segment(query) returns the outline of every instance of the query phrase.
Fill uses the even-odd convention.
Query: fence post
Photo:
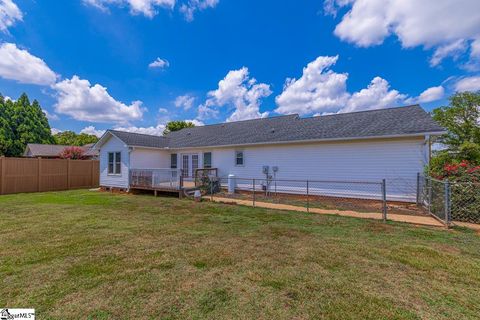
[[[431,210],[432,194],[432,181],[431,177],[428,177],[428,209],[429,214],[432,214]]]
[[[420,204],[420,184],[421,176],[419,171],[417,174],[417,186],[416,203],[418,207]]]
[[[450,182],[447,180],[445,180],[444,189],[444,197],[445,205],[444,203],[445,211],[445,223],[447,227],[449,227],[451,220],[451,189]]]
[[[307,189],[307,211],[308,213],[310,212],[309,208],[310,210],[309,199],[309,182],[307,179],[306,183]]]
[[[255,207],[256,196],[255,189],[256,188],[255,185],[255,179],[253,179],[253,207]]]
[[[95,168],[94,164],[94,160],[89,160],[91,163],[91,188],[94,188],[95,187],[94,182],[94,168]]]
[[[71,176],[70,163],[70,159],[67,159],[67,190],[70,190],[71,183],[71,179],[70,174]]]
[[[211,202],[213,202],[213,181],[210,179],[209,178],[210,186],[211,198]]]
[[[0,158],[0,195],[2,195],[4,191],[4,187],[3,187],[5,179],[5,158],[6,157],[2,156]]]
[[[383,208],[382,212],[383,220],[385,223],[387,220],[387,207],[386,190],[386,179],[383,179],[382,182],[382,198]]]
[[[37,160],[37,192],[40,192],[41,190],[41,168],[41,157],[38,157]]]

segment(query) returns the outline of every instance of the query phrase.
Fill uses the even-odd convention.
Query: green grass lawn
[[[480,236],[465,229],[444,230],[350,218],[206,203],[199,204],[186,200],[82,191],[0,196],[1,231],[0,236],[0,306],[35,308],[39,319],[233,319],[457,319],[480,318]]]

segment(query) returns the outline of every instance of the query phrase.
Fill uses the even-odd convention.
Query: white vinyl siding
[[[130,167],[133,169],[149,169],[170,168],[170,153],[166,151],[157,149],[138,148],[134,148],[130,154]]]
[[[99,158],[100,158],[100,185],[106,187],[129,188],[129,151],[127,147],[117,138],[112,136],[106,143],[101,146]],[[109,154],[119,152],[121,155],[121,162],[117,164],[120,168],[115,168],[115,159],[114,162],[114,172],[120,170],[120,174],[109,174]]]
[[[415,200],[417,172],[422,172],[427,161],[426,154],[426,148],[423,138],[412,138],[410,139],[391,139],[301,144],[290,144],[248,147],[242,148],[244,159],[244,166],[236,166],[236,148],[221,148],[212,150],[212,166],[219,169],[219,176],[224,177],[233,174],[240,178],[264,178],[262,171],[263,166],[277,166],[279,170],[276,174],[276,179],[303,180],[365,181],[373,181],[378,182],[386,178],[388,199],[410,201]],[[184,152],[198,152],[202,154],[198,149],[191,149]]]

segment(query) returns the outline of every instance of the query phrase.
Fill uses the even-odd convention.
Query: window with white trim
[[[171,169],[177,169],[177,154],[171,154]]]
[[[242,151],[235,151],[235,165],[238,166],[243,166],[244,164],[244,152]]]
[[[203,168],[212,168],[212,153],[210,152],[205,152],[203,155]]]
[[[121,152],[109,152],[108,155],[108,174],[115,175],[120,175],[121,173]]]

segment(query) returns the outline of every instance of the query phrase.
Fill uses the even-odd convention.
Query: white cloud
[[[218,89],[209,92],[207,101],[199,107],[199,119],[203,120],[211,115],[215,115],[219,112],[213,107],[231,106],[235,107],[235,111],[230,116],[226,122],[268,117],[268,112],[260,113],[259,109],[260,107],[261,99],[270,96],[272,92],[269,85],[262,83],[257,83],[256,79],[250,78],[248,68],[244,67],[238,70],[229,71],[225,78],[220,81],[218,85]]]
[[[443,98],[445,93],[443,86],[435,86],[437,87],[432,87],[427,89],[421,93],[416,101],[419,103],[426,103],[439,100]]]
[[[153,127],[154,126],[146,127],[138,127],[134,126],[124,127],[115,127],[115,130],[130,132],[144,134],[161,136],[162,135],[165,128],[165,124],[158,124],[157,126]]]
[[[131,126],[125,127],[115,127],[114,129],[116,130],[130,132],[143,134],[161,136],[166,127],[166,125],[162,123],[157,125],[158,126],[142,127]],[[187,122],[191,122],[195,124],[195,126],[202,126],[205,124],[204,123],[196,119],[192,119],[194,120],[184,120]]]
[[[188,110],[193,106],[195,99],[196,98],[192,96],[187,94],[186,95],[182,95],[177,97],[174,102],[174,105],[178,108],[183,108],[184,110]]]
[[[339,111],[339,113],[350,112],[379,109],[395,106],[402,103],[407,97],[406,95],[400,93],[396,90],[391,90],[388,81],[379,77],[375,77],[368,86],[368,87],[359,91],[354,93],[349,99],[347,105]]]
[[[18,7],[13,1],[9,0],[0,0],[0,31],[7,32],[7,29],[13,25],[16,21],[20,21],[23,19],[23,15],[21,11]]]
[[[460,80],[455,84],[455,88],[457,92],[470,91],[474,92],[480,90],[480,76],[474,76],[470,77],[466,77]]]
[[[64,131],[56,128],[51,128],[51,134],[54,135],[58,133],[60,133]]]
[[[104,134],[106,130],[103,130],[97,129],[93,126],[88,126],[86,127],[79,132],[82,133],[90,135],[94,135],[98,137],[100,137]]]
[[[204,104],[203,104],[198,107],[198,119],[204,120],[212,118],[217,118],[219,113],[219,110],[215,109]]]
[[[49,113],[46,109],[42,109],[42,110],[45,114],[49,121],[58,120],[59,120],[59,119],[58,115],[51,113]]]
[[[176,1],[174,0],[82,0],[85,4],[93,6],[103,11],[107,11],[109,5],[115,5],[123,7],[129,7],[131,14],[135,15],[142,14],[147,17],[152,18],[157,14],[157,8],[162,7],[170,9],[174,8]]]
[[[197,119],[188,119],[183,121],[188,122],[190,122],[194,124],[196,126],[203,126],[205,125],[204,122],[201,121]]]
[[[278,107],[275,111],[282,114],[297,113],[301,115],[338,110],[339,107],[345,105],[350,95],[346,91],[346,81],[348,77],[348,73],[337,73],[329,69],[338,61],[338,56],[320,56],[314,61],[308,64],[303,70],[302,76],[298,79],[288,78],[285,83],[283,92],[275,98]]]
[[[0,45],[0,77],[11,80],[15,80],[21,83],[27,84],[46,85],[50,85],[56,82],[57,76],[47,65],[43,60],[30,54],[28,51],[20,49],[13,43],[4,43]]]
[[[214,8],[219,2],[219,0],[189,0],[188,3],[182,4],[180,8],[180,13],[181,11],[184,15],[186,20],[189,21],[193,21],[195,11],[199,11],[204,10],[210,8]]]
[[[468,46],[467,42],[462,39],[456,41],[439,47],[435,50],[434,54],[430,60],[430,65],[435,66],[439,65],[445,57],[451,57],[456,60],[467,50]]]
[[[98,84],[92,86],[88,80],[83,80],[75,75],[70,79],[66,79],[52,86],[58,92],[57,101],[54,107],[57,113],[69,115],[77,120],[96,122],[105,122],[128,123],[129,121],[141,119],[144,111],[141,107],[142,101],[134,101],[131,105],[127,105],[114,99],[108,92],[106,88]]]
[[[338,56],[320,56],[304,68],[302,76],[298,79],[287,79],[282,93],[276,97],[277,108],[275,112],[282,114],[288,114],[297,113],[301,115],[320,115],[378,109],[397,106],[403,104],[417,102],[428,102],[440,99],[444,93],[443,86],[428,88],[419,97],[411,98],[397,90],[391,89],[388,81],[380,77],[375,77],[366,88],[353,93],[348,92],[346,84],[348,73],[337,73],[330,69],[338,61]]]
[[[157,59],[149,64],[149,68],[158,68],[162,69],[164,68],[168,68],[170,65],[169,61],[165,59],[162,59],[158,57]]]
[[[467,49],[467,43],[480,40],[480,2],[476,0],[424,0],[420,1],[416,0],[326,0],[325,5],[326,12],[335,16],[337,7],[348,7],[348,12],[343,16],[341,21],[336,27],[334,32],[340,39],[364,47],[382,44],[385,38],[391,35],[396,35],[401,42],[403,47],[407,48],[422,46],[427,49],[434,48],[435,52],[431,62],[434,66],[447,56],[458,56]]]

